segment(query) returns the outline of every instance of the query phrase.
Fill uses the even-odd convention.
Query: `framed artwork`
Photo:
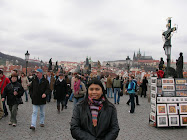
[[[157,79],[157,86],[162,86],[162,79]]]
[[[176,85],[176,90],[187,90],[187,86],[185,85]]]
[[[186,96],[187,98],[187,91],[176,91],[176,96]]]
[[[151,112],[150,115],[150,121],[151,119],[154,123],[156,119],[155,114],[156,113]]]
[[[180,97],[175,97],[175,102],[180,102]]]
[[[180,102],[184,102],[184,98],[180,98]]]
[[[166,84],[167,85],[174,85],[174,79],[172,78],[162,78],[162,85]]]
[[[160,101],[158,102],[162,103],[166,103],[167,102],[167,98],[165,97],[160,97]],[[158,96],[157,98],[159,98]]]
[[[175,97],[171,97],[171,102],[175,102]]]
[[[157,94],[158,96],[162,96],[162,87],[157,87]]]
[[[157,99],[156,98],[156,93],[155,92],[151,92],[151,98]]]
[[[187,102],[187,97],[183,97],[185,102]]]
[[[151,105],[151,112],[156,113],[156,110],[155,106]]]
[[[169,115],[169,126],[179,126],[179,116],[177,115]]]
[[[151,85],[151,91],[156,92],[157,92],[157,88],[156,85]]]
[[[187,115],[180,115],[180,122],[181,126],[187,126]]]
[[[151,105],[156,106],[156,100],[152,98],[151,99]]]
[[[166,116],[157,116],[157,126],[159,127],[163,127],[168,126],[168,117]]]
[[[175,91],[175,89],[174,85],[162,85],[162,91]]]
[[[151,84],[152,84],[156,85],[157,83],[157,77],[151,77]]]
[[[168,103],[171,102],[171,98],[166,98],[166,102]]]
[[[180,114],[187,114],[187,104],[179,104],[179,110]]]
[[[161,98],[163,97],[157,97],[157,103],[161,103]]]
[[[177,105],[178,104],[167,104],[168,115],[169,114],[178,114]]]
[[[183,84],[187,83],[186,79],[176,78],[175,81],[176,84],[180,84],[185,85]]]
[[[175,91],[163,91],[162,95],[164,96],[162,97],[174,97],[175,95]]]
[[[157,104],[157,115],[166,115],[167,113],[166,108],[166,104]]]

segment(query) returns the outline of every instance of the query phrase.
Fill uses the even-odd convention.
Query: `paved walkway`
[[[46,114],[45,127],[41,128],[39,125],[39,120],[37,123],[37,127],[34,132],[29,129],[31,120],[32,108],[31,102],[24,102],[24,104],[19,106],[17,118],[18,122],[17,127],[13,127],[8,125],[9,120],[9,116],[0,120],[0,140],[58,140],[72,140],[70,132],[70,127],[69,123],[72,115],[73,103],[71,102],[68,103],[68,109],[64,109],[64,111],[57,115],[56,106],[56,102],[52,101],[46,105]],[[120,131],[117,140],[187,140],[187,131],[186,127],[182,128],[156,128],[149,125],[149,119],[150,103],[148,103],[147,98],[140,98],[140,106],[136,106],[135,114],[128,113],[130,106],[126,105],[126,101],[127,101],[129,97],[128,95],[124,95],[121,100],[119,105],[115,105],[117,109],[120,128]],[[113,97],[108,99],[113,103]]]

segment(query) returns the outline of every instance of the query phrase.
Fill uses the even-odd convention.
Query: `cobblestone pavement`
[[[46,105],[46,112],[45,127],[40,127],[39,124],[39,118],[38,118],[36,130],[35,131],[29,130],[31,119],[32,109],[32,105],[30,101],[28,102],[24,102],[24,104],[19,106],[17,118],[18,122],[17,127],[13,127],[8,125],[9,120],[9,116],[0,120],[0,140],[59,140],[72,140],[70,132],[70,127],[69,123],[72,115],[73,103],[71,102],[68,103],[68,109],[64,109],[60,114],[57,114],[56,106],[56,102],[52,101]],[[148,103],[147,98],[139,98],[140,102],[140,106],[136,106],[135,113],[133,114],[128,113],[130,107],[126,103],[129,97],[128,95],[124,95],[121,100],[119,105],[115,105],[117,109],[118,113],[118,118],[120,127],[120,131],[117,140],[187,140],[187,131],[186,127],[180,128],[156,128],[149,125],[149,119],[150,103]],[[113,103],[113,97],[108,99]]]

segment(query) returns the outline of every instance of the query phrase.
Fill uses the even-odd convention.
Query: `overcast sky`
[[[138,53],[139,48],[143,55],[153,56],[154,59],[159,60],[162,56],[166,62],[166,57],[163,48],[162,32],[166,30],[167,18],[172,16],[172,28],[176,23],[178,26],[178,31],[172,35],[172,52],[171,57],[174,61],[179,57],[179,53],[183,51],[184,61],[187,61],[187,49],[185,48],[187,44],[187,0],[0,0],[0,51],[4,53],[20,57],[25,59],[24,55],[28,49],[31,58],[37,58],[48,61],[51,57],[53,61],[75,61],[77,62],[84,61],[87,56],[91,57],[93,61],[124,60],[128,54],[132,60],[134,52]]]

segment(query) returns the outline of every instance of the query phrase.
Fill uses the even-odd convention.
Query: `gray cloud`
[[[20,57],[24,58],[24,54],[28,49],[31,54],[31,57],[40,58],[48,61],[52,56],[54,61],[58,60],[81,61],[85,60],[86,56],[91,56],[94,61],[119,60],[126,59],[128,54],[132,59],[133,54],[140,49],[144,55],[152,55],[154,59],[166,58],[163,48],[162,31],[166,30],[166,19],[168,16],[172,16],[172,27],[176,22],[180,29],[172,36],[172,60],[178,58],[179,51],[184,52],[184,60],[187,60],[187,53],[185,48],[187,32],[186,23],[187,20],[184,15],[187,11],[185,6],[187,2],[183,0],[179,2],[172,0],[159,1],[150,0],[140,1],[142,0],[127,1],[121,0],[117,1],[111,0],[71,0],[73,1],[58,0],[54,1],[46,0],[44,4],[43,1],[39,0],[37,2],[29,0],[27,2],[23,0],[11,1],[0,0],[0,5],[0,17],[0,37],[1,51],[20,56]]]

